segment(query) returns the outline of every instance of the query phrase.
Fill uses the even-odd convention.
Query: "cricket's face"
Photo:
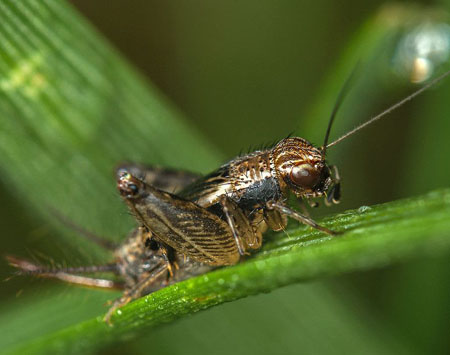
[[[326,195],[329,189],[335,191],[331,188],[334,183],[330,173],[330,168],[326,163],[321,151],[302,138],[293,137],[287,138],[279,142],[272,150],[272,155],[277,176],[284,184],[285,188],[293,192],[297,197],[304,198],[309,198],[320,197]]]

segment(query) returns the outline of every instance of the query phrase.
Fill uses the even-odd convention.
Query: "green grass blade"
[[[124,337],[141,334],[149,328],[210,307],[222,303],[263,292],[268,292],[276,288],[296,282],[388,265],[415,257],[435,256],[450,251],[450,190],[439,190],[420,197],[398,201],[371,207],[364,207],[328,218],[322,222],[325,226],[346,232],[342,237],[333,238],[302,227],[288,231],[286,235],[273,238],[256,257],[235,266],[221,269],[172,286],[142,298],[121,309],[112,318],[114,326],[110,327],[103,322],[101,317],[81,323],[35,341],[16,350],[16,353],[81,352],[87,349],[93,350]]]

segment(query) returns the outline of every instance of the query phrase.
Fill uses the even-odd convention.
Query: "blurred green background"
[[[328,117],[340,87],[359,60],[357,77],[332,130],[332,138],[391,105],[419,86],[410,83],[411,69],[403,56],[414,58],[410,35],[433,30],[442,36],[430,58],[435,68],[426,72],[433,76],[449,68],[450,34],[447,23],[450,4],[446,1],[386,4],[375,1],[349,1],[344,4],[330,0],[308,1],[169,1],[99,1],[78,0],[71,2],[142,74],[158,88],[221,155],[224,161],[253,146],[277,140],[293,132],[317,144],[322,143]],[[200,352],[246,354],[251,353],[450,353],[448,333],[450,326],[450,263],[447,257],[417,260],[383,269],[288,287],[266,295],[261,295],[223,305],[151,331],[145,337],[107,349],[104,353],[196,353]],[[450,179],[449,156],[450,109],[448,103],[450,85],[444,83],[396,111],[387,119],[330,150],[328,160],[340,168],[343,181],[343,204],[331,209],[322,208],[313,212],[316,216],[419,194],[441,187],[448,187]],[[104,292],[71,288],[45,281],[14,278],[1,286],[1,328],[9,346],[101,313],[102,303],[114,297]],[[17,194],[9,179],[0,179],[2,252],[23,255],[28,251],[71,264],[94,262],[99,251],[67,246],[47,223],[31,212],[26,203],[27,196]],[[99,231],[109,236],[114,229],[101,220]],[[1,276],[5,279],[12,271],[2,263]],[[84,304],[83,312],[71,310],[73,302]],[[105,196],[105,204],[119,203],[115,196]],[[213,169],[213,162],[192,169]],[[426,21],[429,27],[417,26]],[[191,167],[181,161],[178,166]]]

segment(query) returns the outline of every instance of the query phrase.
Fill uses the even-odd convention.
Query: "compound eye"
[[[290,178],[293,183],[298,186],[305,188],[313,188],[320,180],[320,171],[319,171],[309,164],[301,164],[303,165],[294,166],[290,173]]]

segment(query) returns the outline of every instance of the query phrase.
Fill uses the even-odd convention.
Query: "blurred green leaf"
[[[123,159],[190,169],[204,172],[215,167],[222,159],[221,154],[168,104],[163,96],[141,79],[86,21],[62,1],[8,1],[0,2],[0,181],[16,205],[20,204],[18,223],[27,218],[22,215],[22,207],[26,206],[31,219],[53,223],[54,217],[46,209],[50,205],[85,227],[98,233],[123,239],[132,224],[114,190],[112,167]],[[437,239],[424,240],[434,229],[421,233],[417,238],[405,239],[391,249],[391,244],[374,246],[372,258],[366,249],[360,259],[354,253],[347,263],[336,256],[328,261],[324,258],[335,249],[333,242],[324,244],[316,259],[312,255],[316,249],[302,248],[315,241],[313,232],[308,243],[296,241],[303,235],[293,231],[294,241],[282,238],[266,245],[262,256],[251,262],[211,274],[212,281],[203,285],[204,279],[193,280],[191,285],[199,285],[199,292],[218,292],[209,302],[184,306],[183,300],[176,301],[175,314],[151,313],[142,300],[130,306],[126,314],[112,331],[96,321],[80,324],[42,342],[27,349],[45,349],[49,345],[62,349],[81,334],[90,333],[84,342],[78,338],[78,349],[92,349],[110,341],[114,336],[146,330],[148,325],[209,305],[318,275],[370,268],[421,253],[416,249],[421,242],[432,248]],[[374,79],[378,72],[387,72],[390,58],[397,34],[407,28],[411,18],[418,22],[431,19],[429,14],[418,7],[400,6],[397,11],[385,10],[356,32],[355,37],[320,93],[301,135],[320,144],[328,116],[338,91],[357,59],[362,59],[367,69],[343,109],[347,119],[339,120],[333,132],[346,131],[342,126],[361,120],[361,107],[377,106],[378,97],[390,96],[393,91],[403,92],[404,85],[392,85],[391,76],[373,93],[379,82]],[[69,298],[56,287],[16,300],[7,299],[2,306],[2,334],[11,346],[98,315],[101,304],[112,296],[99,291],[71,290]],[[399,191],[398,184],[372,183],[387,174],[390,183],[395,177],[394,165],[409,177],[411,169],[402,167],[394,157],[377,176],[352,160],[358,154],[372,164],[370,149],[378,150],[398,135],[398,128],[371,131],[371,135],[381,142],[341,150],[340,155],[346,166],[355,165],[354,169],[345,169],[346,199],[357,205],[366,200]],[[58,226],[43,225],[31,233],[19,233],[20,238],[8,238],[8,250],[38,247],[52,257],[65,252],[64,260],[75,263],[87,258],[96,262],[107,256]],[[266,284],[250,283],[237,293],[225,290],[235,272],[250,272],[265,262],[265,254],[275,266],[278,260],[299,260],[300,266],[274,268]],[[191,42],[185,42],[184,49],[188,52],[198,49],[205,63],[192,56],[190,65],[197,63],[191,74],[198,79],[201,94],[217,95],[209,86],[211,78],[202,73],[209,59],[197,38],[204,30],[200,27],[194,29]],[[211,128],[234,126],[252,115],[244,110],[240,116],[233,116],[237,107],[230,98],[229,110],[210,104],[206,110],[209,116],[220,119],[220,124],[207,123]],[[265,75],[272,64],[262,63],[255,73],[239,65],[242,82],[251,87],[260,87],[252,77]],[[253,52],[244,36],[238,51],[247,50],[255,63],[266,54],[266,38],[260,37],[257,51]],[[342,344],[353,335],[364,345],[364,330],[357,334],[356,320],[350,318],[338,326],[347,335]],[[366,341],[374,354],[397,348],[383,338]],[[242,31],[219,10],[222,20],[234,28],[232,33],[221,27],[235,52],[234,37]],[[294,91],[281,91],[272,100],[282,106],[285,115],[290,110],[286,104],[288,96],[297,97]],[[264,112],[271,122],[257,120],[265,133],[272,133],[272,127],[279,126],[272,113]],[[219,65],[220,77],[226,90],[237,79]],[[265,9],[281,18],[280,24],[284,25],[283,10],[293,14],[290,6],[272,6]],[[420,143],[412,155],[413,164],[428,162]],[[169,301],[176,298],[172,289],[148,297],[164,304],[166,294]],[[423,169],[411,185],[429,191],[422,179],[428,177]],[[287,88],[286,83],[273,75],[268,78],[271,88]],[[176,13],[184,26],[191,27],[191,19],[182,9]],[[231,59],[242,60],[238,57],[218,56],[224,65],[237,66]],[[286,65],[276,51],[270,56],[280,68]],[[387,233],[384,217],[374,235]],[[234,139],[222,138],[235,151],[239,150]],[[281,52],[290,46],[273,37]],[[285,78],[298,83],[298,77],[286,71]],[[448,169],[439,170],[439,181],[444,182]],[[259,22],[267,25],[266,13],[261,9]],[[293,28],[298,25],[296,16],[291,16],[289,23]],[[311,313],[304,323],[319,321]],[[371,246],[364,240],[355,249]],[[257,40],[260,27],[255,26],[253,36]],[[245,123],[247,127],[254,127],[256,119]],[[273,95],[271,90],[261,88],[266,96]],[[297,55],[303,56],[303,48],[295,48]],[[306,55],[314,63],[314,54],[308,51]],[[257,106],[259,95],[255,94],[253,105]],[[405,185],[403,195],[412,195]],[[240,132],[245,138],[261,140]],[[213,18],[196,14],[213,23]],[[231,113],[235,121],[225,121]],[[318,22],[323,33],[327,27]],[[265,30],[269,35],[273,30],[268,26]],[[214,35],[211,43],[220,43]],[[241,95],[241,104],[249,98]],[[377,249],[385,246],[389,249],[381,252]],[[330,311],[337,305],[327,304]],[[293,248],[294,254],[283,252]],[[195,94],[188,90],[188,99]],[[317,302],[327,303],[326,297]],[[18,290],[12,282],[11,290]],[[253,14],[253,5],[247,10]],[[244,276],[239,282],[246,284]],[[221,113],[216,117],[211,111]],[[375,214],[374,221],[382,215]],[[189,4],[190,11],[197,11]]]
[[[163,96],[148,84],[144,84],[132,69],[64,2],[50,0],[40,2],[32,1],[2,1],[0,5],[0,76],[0,146],[2,181],[20,195],[23,202],[32,206],[36,212],[47,213],[47,207],[57,208],[62,213],[94,229],[103,228],[103,234],[126,233],[130,226],[114,218],[124,210],[115,195],[111,169],[122,160],[143,161],[199,171],[216,166],[220,154],[190,126],[183,119],[166,101]],[[46,219],[55,220],[52,215],[46,214]]]

